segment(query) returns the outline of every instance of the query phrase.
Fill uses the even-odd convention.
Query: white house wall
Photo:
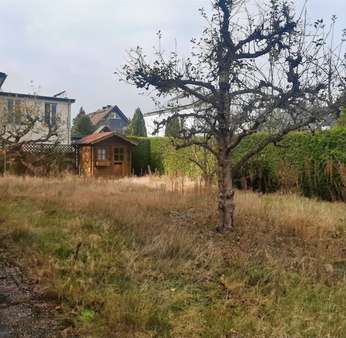
[[[31,114],[38,114],[40,117],[40,122],[38,122],[33,130],[26,135],[25,140],[36,140],[46,136],[48,132],[48,128],[43,121],[44,121],[45,109],[45,103],[53,103],[57,105],[56,114],[58,129],[58,142],[62,144],[70,144],[71,140],[71,103],[67,102],[57,101],[46,99],[17,98],[12,96],[0,96],[0,114],[3,119],[7,114],[7,103],[9,99],[21,101],[21,104],[24,104],[25,110]],[[56,137],[51,139],[51,143],[56,141]]]

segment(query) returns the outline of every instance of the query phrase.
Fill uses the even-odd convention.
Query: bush
[[[149,138],[150,144],[150,167],[152,171],[157,172],[161,174],[163,174],[167,172],[167,168],[165,168],[164,163],[164,159],[166,155],[169,148],[171,147],[169,138],[163,137],[151,137],[153,138]]]
[[[23,152],[20,158],[9,153],[6,154],[6,173],[10,174],[19,175],[48,176],[56,176],[65,172],[75,173],[75,153],[67,153],[56,151],[46,150],[38,152]],[[4,153],[0,151],[0,175],[3,175],[5,170],[5,160]]]
[[[316,196],[328,200],[346,200],[346,127],[337,127],[332,129],[313,133],[309,132],[295,132],[288,134],[278,145],[270,145],[246,164],[234,181],[238,188],[249,188],[263,192],[271,192],[279,190],[300,192],[309,197]],[[171,144],[169,138],[164,137],[140,138],[140,144],[134,152],[133,159],[135,174],[146,173],[149,165],[152,172],[158,172],[162,174],[180,174],[192,177],[201,176],[202,172],[199,167],[190,161],[192,154],[201,159],[203,155],[201,150],[190,147],[176,151]],[[258,133],[243,140],[234,153],[235,159],[239,159],[252,145],[257,143],[267,135],[264,133]]]
[[[317,196],[324,199],[331,200],[346,200],[345,190],[346,156],[346,128],[335,128],[327,131],[317,132],[313,134],[306,132],[297,132],[291,133],[284,138],[277,146],[271,145],[251,160],[242,170],[240,174],[235,181],[240,188],[242,183],[253,188],[263,192],[281,189],[286,190],[300,191],[306,196]],[[239,157],[249,148],[251,143],[259,142],[266,134],[260,133],[249,138],[242,143],[237,150],[236,156]]]
[[[150,140],[149,138],[141,137],[135,137],[131,136],[133,137],[127,137],[133,142],[137,143],[137,146],[133,148],[132,159],[132,170],[135,175],[139,175],[140,176],[146,173],[147,173],[148,167],[150,163]]]
[[[4,173],[5,168],[4,167],[4,154],[0,149],[0,175],[3,175]]]

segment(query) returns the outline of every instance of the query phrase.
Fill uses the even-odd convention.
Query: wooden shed
[[[81,175],[92,177],[123,177],[131,174],[132,160],[132,148],[137,145],[123,136],[112,132],[101,132],[89,135],[75,143],[79,145],[79,171]]]

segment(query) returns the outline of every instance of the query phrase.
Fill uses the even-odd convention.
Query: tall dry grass
[[[216,207],[216,191],[202,189],[198,183],[184,178],[176,178],[174,183],[170,177],[151,176],[140,178],[128,178],[120,180],[88,179],[71,176],[61,179],[4,177],[0,181],[0,191],[2,198],[28,199],[44,204],[52,204],[62,209],[96,218],[109,225],[110,230],[114,227],[141,248],[140,255],[149,255],[161,259],[174,259],[176,264],[188,265],[196,263],[195,259],[199,259],[199,264],[207,265],[211,262],[221,262],[226,252],[246,257],[250,252],[259,255],[265,254],[279,265],[285,263],[288,251],[293,247],[300,259],[307,256],[314,269],[322,264],[327,264],[330,257],[336,258],[342,255],[342,244],[335,245],[335,238],[338,238],[346,223],[346,208],[344,203],[323,202],[302,197],[295,194],[282,194],[278,193],[265,195],[241,191],[236,192],[236,226],[234,232],[224,237],[218,237],[214,231],[217,222]],[[273,243],[279,247],[273,255]],[[321,249],[328,256],[318,254]]]
[[[217,219],[216,210],[216,191],[202,189],[200,183],[178,177],[173,178],[153,176],[118,180],[87,179],[70,176],[63,179],[0,177],[0,239],[15,251],[30,269],[33,276],[51,292],[55,292],[83,335],[90,333],[92,337],[224,337],[230,334],[241,336],[305,336],[299,333],[306,329],[306,335],[319,333],[336,335],[346,329],[335,313],[343,310],[344,278],[346,209],[344,203],[332,203],[303,198],[294,194],[272,194],[264,195],[241,191],[236,192],[236,227],[232,233],[222,236],[214,231]],[[334,314],[335,324],[328,323],[330,312]],[[315,329],[309,331],[307,320],[313,323]],[[295,309],[299,309],[301,318],[294,318]]]
[[[92,179],[69,176],[62,178],[41,178],[8,176],[0,179],[0,193],[1,198],[14,197],[53,202],[72,210],[84,210],[113,218],[129,227],[143,222],[139,221],[145,219],[151,224],[167,224],[167,220],[174,218],[174,221],[180,223],[187,228],[193,223],[203,225],[211,225],[216,223],[216,192],[211,189],[203,189],[199,183],[183,177],[172,178],[168,177],[148,176],[140,178],[127,178],[119,180]],[[236,196],[236,227],[240,229],[251,221],[266,227],[271,227],[273,231],[292,232],[307,239],[311,237],[320,237],[326,234],[335,232],[338,226],[345,218],[345,204],[325,202],[314,199],[308,199],[295,194],[274,193],[266,195],[243,191],[237,191]]]

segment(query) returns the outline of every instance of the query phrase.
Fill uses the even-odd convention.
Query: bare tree
[[[234,221],[234,189],[232,183],[232,177],[245,163],[269,144],[277,142],[287,133],[321,121],[328,115],[339,109],[341,94],[345,87],[345,59],[342,59],[343,44],[332,44],[334,22],[327,28],[321,19],[310,25],[306,20],[305,10],[297,16],[290,1],[282,0],[270,0],[261,8],[247,8],[246,1],[226,0],[213,0],[211,16],[203,9],[199,10],[207,23],[200,39],[192,39],[192,56],[183,60],[174,52],[166,56],[160,48],[156,51],[154,61],[150,62],[140,47],[130,52],[128,62],[119,73],[122,79],[142,89],[149,90],[157,95],[153,97],[160,108],[155,113],[164,113],[166,117],[156,123],[157,131],[174,118],[179,117],[185,124],[174,144],[178,147],[197,145],[205,148],[216,157],[219,195],[218,200],[219,218],[218,231],[222,232],[233,227]],[[269,122],[280,121],[269,132],[267,137],[246,152],[240,160],[235,161],[233,154],[243,138],[262,130]],[[170,98],[167,105],[160,103],[166,98]],[[199,123],[188,123],[192,120]]]
[[[198,167],[201,173],[201,176],[204,182],[205,188],[211,188],[215,177],[217,172],[217,168],[213,154],[209,152],[207,148],[194,144],[190,149],[190,155],[188,158],[188,160]],[[205,139],[208,136],[204,135],[199,136],[199,140]],[[174,146],[175,144],[175,139],[172,139]],[[214,146],[210,144],[211,147]]]
[[[45,122],[40,111],[39,106],[36,102],[27,102],[24,100],[16,100],[14,105],[10,111],[4,101],[0,106],[0,150],[3,150],[9,159],[19,162],[32,172],[36,172],[33,163],[27,162],[25,154],[25,145],[31,144],[35,145],[48,143],[54,146],[59,143],[58,134],[58,128],[59,122],[57,116],[52,124]],[[41,162],[47,155],[42,153],[41,154],[37,153],[35,157],[35,162]]]

